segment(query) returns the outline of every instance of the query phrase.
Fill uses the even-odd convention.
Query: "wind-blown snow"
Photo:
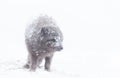
[[[30,38],[31,37],[33,32],[36,33],[38,33],[39,34],[41,30],[42,27],[50,26],[54,27],[58,27],[57,26],[55,22],[56,21],[46,15],[42,15],[40,16],[35,20],[33,21],[31,25],[26,28],[26,30],[25,34],[26,38]]]
[[[120,33],[120,1],[118,0],[0,0],[0,78],[120,78]],[[62,31],[64,36],[64,50],[56,53],[53,59],[52,67],[52,71],[50,72],[45,71],[42,64],[41,68],[39,69],[35,72],[30,72],[26,69],[21,68],[25,64],[27,57],[27,52],[25,44],[24,32],[26,27],[27,26],[37,17],[42,13],[53,17],[56,20]]]

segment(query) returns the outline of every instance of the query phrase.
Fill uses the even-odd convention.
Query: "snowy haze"
[[[32,78],[120,78],[120,1],[118,0],[1,0],[0,3],[0,58],[0,78],[27,78],[25,77]],[[25,63],[27,58],[27,52],[26,47],[24,41],[24,35],[25,27],[29,25],[34,19],[40,15],[41,14],[46,14],[53,17],[57,22],[57,23],[62,31],[64,36],[64,43],[63,41],[64,48],[61,52],[57,52],[54,57],[52,63],[51,72],[45,72],[44,68],[42,63],[42,68],[33,73],[28,71],[28,70],[22,68],[22,67]]]

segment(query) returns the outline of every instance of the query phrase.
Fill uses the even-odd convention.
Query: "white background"
[[[34,78],[32,77],[38,78],[42,77],[47,78],[49,77],[54,78],[109,78],[120,78],[120,1],[118,0],[0,0],[0,78],[9,77],[14,78],[25,77]],[[40,70],[36,73],[31,74],[28,70],[22,69],[18,69],[25,63],[27,56],[27,52],[24,41],[24,33],[25,27],[31,23],[36,17],[40,15],[41,14],[46,14],[53,17],[56,20],[62,31],[64,36],[64,50],[60,52],[56,53],[56,54],[53,61],[52,68],[52,72],[45,72],[44,70]]]

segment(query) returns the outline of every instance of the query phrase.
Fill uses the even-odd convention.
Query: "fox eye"
[[[51,39],[50,41],[56,42],[56,39]]]

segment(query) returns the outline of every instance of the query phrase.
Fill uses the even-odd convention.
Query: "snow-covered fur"
[[[50,70],[50,66],[52,58],[54,54],[54,52],[59,51],[63,49],[62,43],[63,39],[63,36],[61,31],[55,22],[52,18],[45,15],[46,16],[42,16],[38,17],[39,18],[35,20],[31,25],[26,28],[25,35],[25,40],[27,48],[29,53],[28,57],[28,61],[26,65],[23,67],[28,68],[30,68],[31,71],[35,71],[36,69],[42,61],[44,58],[45,60],[45,69],[49,71]]]

